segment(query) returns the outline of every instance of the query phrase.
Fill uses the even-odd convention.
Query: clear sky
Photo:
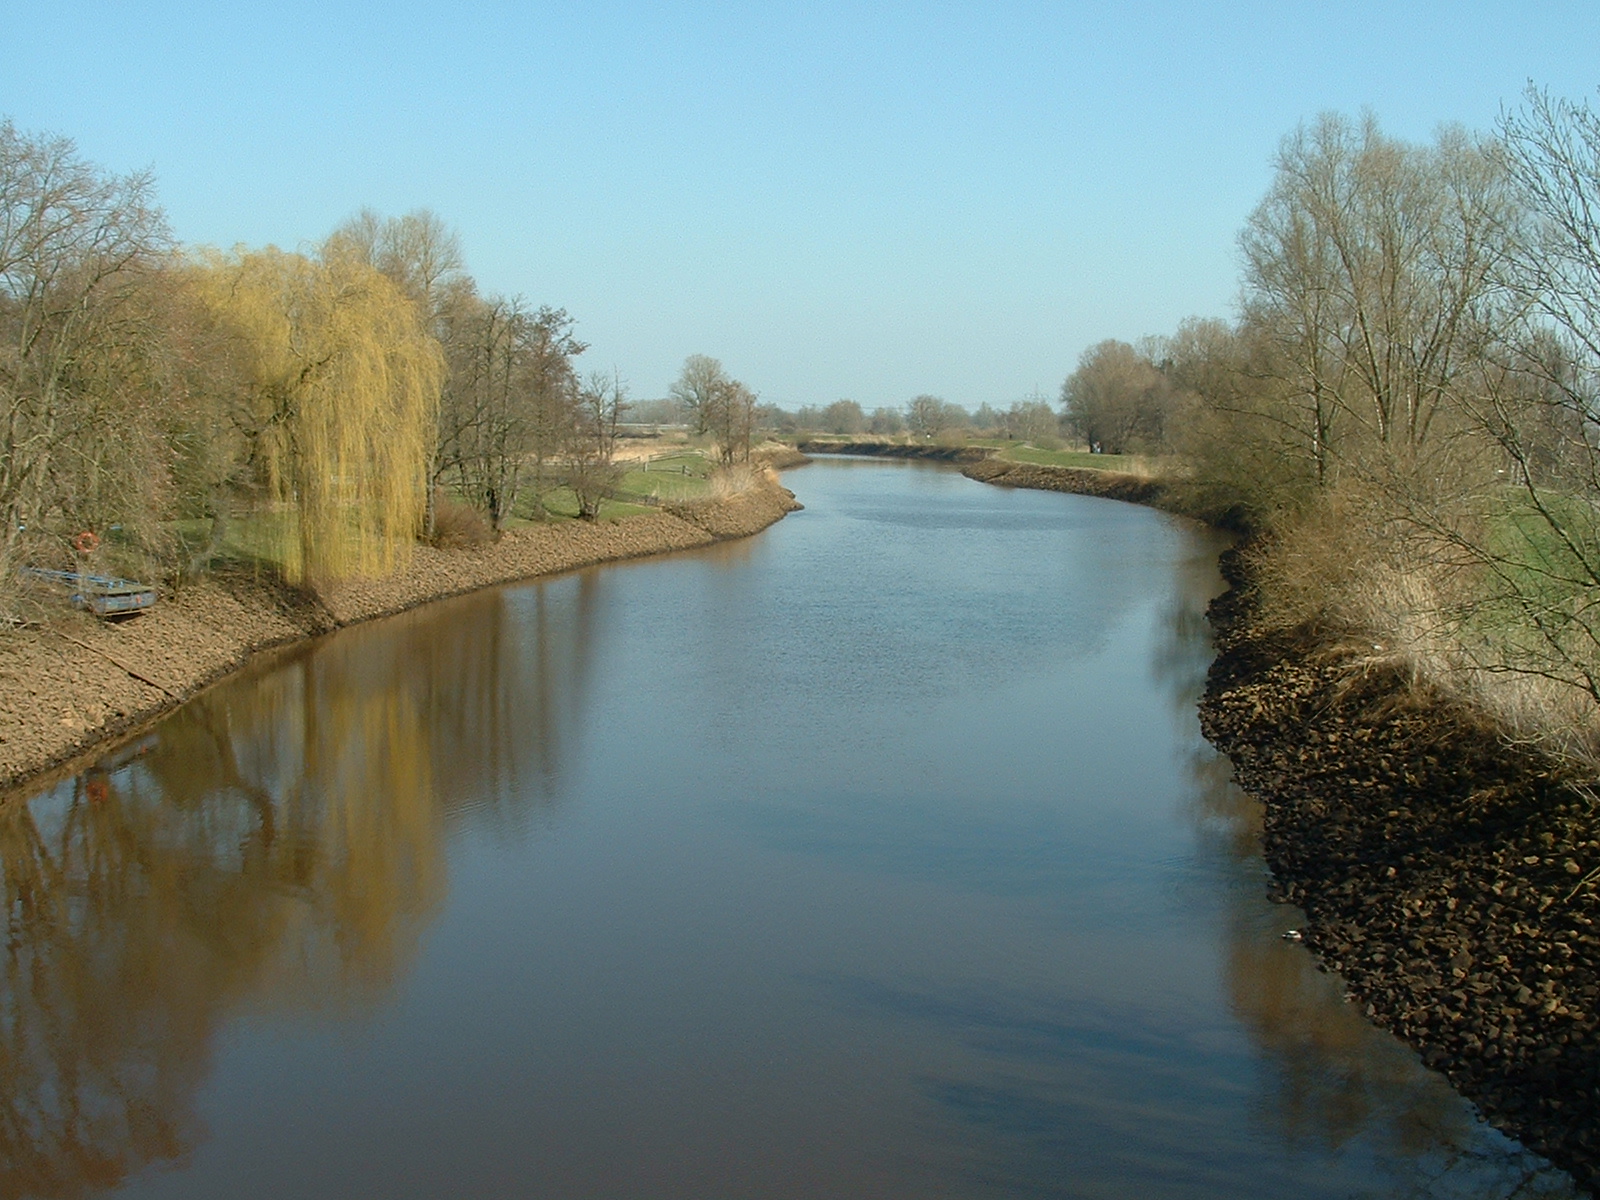
[[[1425,140],[1442,121],[1487,129],[1530,79],[1568,97],[1595,97],[1600,80],[1600,3],[1082,3],[846,4],[408,3],[167,4],[84,0],[8,5],[0,109],[26,131],[68,134],[88,159],[116,171],[152,167],[176,236],[188,243],[306,246],[364,205],[390,215],[428,206],[456,228],[481,287],[569,309],[591,347],[583,366],[619,370],[638,398],[663,395],[687,354],[712,354],[769,400],[788,407],[852,397],[870,409],[928,391],[964,405],[1006,405],[1039,387],[1052,396],[1088,344],[1169,331],[1186,315],[1228,315],[1237,294],[1236,233],[1266,187],[1279,138],[1318,111],[1372,109],[1390,134]]]

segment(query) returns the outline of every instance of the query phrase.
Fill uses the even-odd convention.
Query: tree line
[[[67,137],[30,135],[0,120],[0,609],[11,610],[20,565],[68,566],[87,532],[104,541],[96,569],[134,571],[174,580],[204,570],[245,519],[255,548],[294,582],[389,570],[418,538],[447,538],[476,523],[496,533],[513,514],[541,517],[552,487],[569,487],[582,517],[593,517],[618,480],[611,453],[629,396],[617,373],[577,371],[585,346],[566,310],[482,291],[465,268],[459,237],[431,211],[390,218],[364,210],[308,250],[197,248],[178,245],[158,204],[149,173],[114,174],[85,161]],[[713,393],[699,408],[703,427],[718,437],[725,459],[748,456],[754,392],[719,373]]]
[[[1600,119],[1593,107],[1530,88],[1487,135],[1449,126],[1422,145],[1387,136],[1375,119],[1324,115],[1288,134],[1277,152],[1272,183],[1241,231],[1242,301],[1234,320],[1189,319],[1167,336],[1091,346],[1061,389],[1065,417],[1094,449],[1168,454],[1185,502],[1198,513],[1264,533],[1257,562],[1271,613],[1361,636],[1377,658],[1487,705],[1510,726],[1592,754],[1600,751],[1600,229]]]

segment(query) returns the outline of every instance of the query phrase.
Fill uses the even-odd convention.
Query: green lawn
[[[693,500],[704,496],[708,489],[708,479],[714,465],[700,453],[687,452],[652,461],[647,467],[637,466],[627,471],[617,489],[624,496],[656,496],[669,502]]]
[[[707,494],[714,464],[696,450],[686,450],[627,470],[617,488],[618,496],[602,502],[599,519],[608,520],[650,512],[655,507],[645,499],[652,496],[671,503],[694,500]],[[258,512],[239,514],[229,519],[227,534],[215,557],[222,561],[271,563],[278,561],[280,540],[289,517],[284,513]],[[569,487],[549,488],[543,497],[545,513],[541,516],[532,489],[523,488],[514,511],[505,522],[507,528],[523,527],[552,519],[577,519],[578,509],[576,497]],[[175,520],[168,527],[188,555],[204,547],[212,529],[210,518]]]
[[[544,503],[547,516],[560,520],[578,519],[578,502],[575,494],[570,488],[560,487],[545,492]],[[622,500],[606,499],[601,502],[598,519],[609,520],[653,511],[650,505],[629,503]],[[538,519],[531,519],[526,516],[514,516],[506,522],[506,528],[517,528],[539,523]],[[532,511],[530,506],[518,505],[519,510]]]

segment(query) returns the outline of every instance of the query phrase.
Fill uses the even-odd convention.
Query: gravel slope
[[[83,757],[145,723],[246,662],[255,652],[493,584],[563,572],[592,564],[675,551],[754,534],[801,506],[769,475],[748,490],[731,497],[608,522],[572,522],[515,530],[483,548],[446,551],[419,546],[407,570],[383,579],[348,582],[314,596],[244,571],[211,576],[163,598],[152,611],[123,622],[109,623],[63,609],[45,628],[14,631],[0,637],[0,789],[11,791],[72,769]]]

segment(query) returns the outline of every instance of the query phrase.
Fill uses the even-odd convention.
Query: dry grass
[[[482,545],[492,540],[493,532],[486,518],[476,509],[457,500],[441,496],[436,501],[432,546],[443,549],[460,549]]]
[[[711,500],[722,500],[748,491],[763,479],[774,480],[775,476],[769,469],[741,462],[716,468],[708,478],[707,498]]]
[[[1519,631],[1489,605],[1491,582],[1445,527],[1428,528],[1395,517],[1392,497],[1353,488],[1335,488],[1283,530],[1256,560],[1264,620],[1276,628],[1316,630],[1352,677],[1382,668],[1408,681],[1413,691],[1442,694],[1484,715],[1504,737],[1537,746],[1567,761],[1600,770],[1600,714],[1591,695],[1563,677],[1556,663],[1543,674],[1528,655],[1513,656]]]

